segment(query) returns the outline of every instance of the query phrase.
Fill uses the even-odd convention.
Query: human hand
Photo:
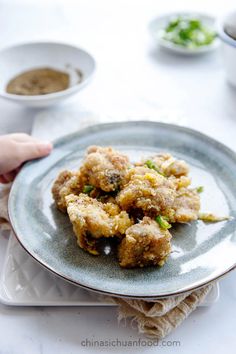
[[[14,180],[15,176],[19,171],[23,163],[29,160],[38,158],[43,157],[47,155],[51,152],[52,148],[52,144],[50,143],[41,141],[35,138],[23,133],[15,133],[17,134],[12,134],[0,136],[0,183],[8,183]]]

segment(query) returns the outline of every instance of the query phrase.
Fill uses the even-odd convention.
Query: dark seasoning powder
[[[53,69],[49,68],[38,68],[40,69],[35,69],[24,72],[9,81],[6,88],[6,92],[11,94],[22,95],[31,95],[29,96],[38,95],[43,95],[52,93],[62,91],[68,88],[70,84],[70,77],[67,73]]]

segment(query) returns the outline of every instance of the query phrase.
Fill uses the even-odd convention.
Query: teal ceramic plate
[[[125,123],[114,123],[94,126],[68,136],[56,141],[53,153],[48,157],[26,164],[14,182],[9,198],[9,214],[13,229],[20,243],[30,255],[47,268],[67,280],[83,287],[103,293],[117,296],[137,298],[152,298],[165,297],[198,288],[234,269],[236,265],[236,155],[225,146],[206,136],[190,129],[161,123],[143,122],[127,122]],[[92,144],[103,145],[110,145],[128,154],[133,161],[159,151],[167,151],[187,161],[191,167],[193,186],[204,186],[204,191],[201,196],[202,211],[209,211],[221,215],[230,215],[232,220],[209,224],[199,221],[185,225],[178,225],[171,229],[173,236],[172,242],[173,251],[163,268],[152,267],[140,269],[120,269],[114,253],[97,257],[90,255],[78,248],[69,219],[55,208],[51,195],[52,182],[63,168],[71,169],[79,167],[87,147]]]

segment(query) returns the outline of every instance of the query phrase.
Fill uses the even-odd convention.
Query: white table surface
[[[236,151],[236,91],[225,82],[224,73],[220,52],[195,58],[185,58],[181,56],[173,56],[156,48],[147,31],[147,22],[160,13],[176,10],[189,9],[206,11],[217,16],[233,8],[233,1],[218,2],[211,0],[175,1],[177,0],[114,1],[104,0],[63,1],[0,0],[0,47],[19,42],[42,39],[67,41],[83,47],[92,53],[97,61],[97,72],[93,82],[83,91],[62,106],[65,111],[88,111],[103,114],[142,116],[153,115],[157,112],[182,118],[184,124],[204,132],[220,140]],[[0,305],[0,354],[22,354],[117,353],[130,353],[138,351],[142,353],[157,353],[157,347],[147,347],[148,341],[139,347],[120,347],[119,341],[136,340],[141,338],[134,329],[117,324],[116,308],[17,308]],[[163,343],[159,351],[165,353],[223,353],[232,354],[236,352],[235,330],[236,326],[236,273],[232,271],[221,283],[221,293],[219,302],[207,309],[198,309],[174,332],[166,340],[171,342]],[[30,133],[35,116],[43,112],[34,110],[28,110],[0,99],[0,133],[23,131]],[[91,340],[118,340],[118,346],[102,347],[83,346],[85,339]],[[0,238],[0,258],[2,262],[7,241],[6,235]],[[179,341],[181,345],[175,346],[172,341]]]

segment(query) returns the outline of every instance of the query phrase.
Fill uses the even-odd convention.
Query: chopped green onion
[[[165,216],[162,216],[163,219],[167,221],[169,221],[169,217]]]
[[[160,172],[157,168],[155,164],[152,160],[147,160],[145,163],[145,165],[149,168],[154,170],[163,176],[164,176],[164,174]]]
[[[85,185],[83,189],[83,193],[87,194],[91,194],[89,193],[95,188],[91,185]]]
[[[202,186],[200,186],[196,188],[196,190],[198,193],[202,193],[204,191],[204,187]]]
[[[167,221],[168,219],[169,218],[159,215],[156,217],[156,221],[160,226],[161,228],[166,230],[170,228],[171,228],[171,224]]]
[[[148,160],[145,162],[145,164],[148,168],[156,170],[156,167],[154,163],[152,162],[154,161]]]
[[[196,48],[202,46],[210,45],[216,37],[216,33],[213,27],[211,25],[210,27],[202,21],[200,19],[188,16],[183,15],[172,19],[162,31],[162,38],[171,42],[177,45],[189,48]]]

